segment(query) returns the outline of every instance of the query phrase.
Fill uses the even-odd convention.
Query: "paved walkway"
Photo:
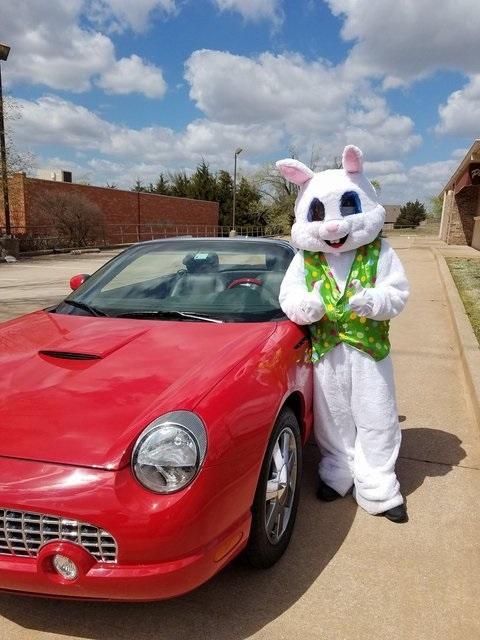
[[[474,422],[465,392],[456,343],[434,257],[428,246],[430,240],[399,238],[391,239],[408,271],[413,292],[406,311],[392,325],[399,407],[404,433],[398,471],[403,491],[407,495],[410,523],[399,525],[371,516],[357,508],[351,497],[331,504],[320,503],[314,498],[316,447],[307,445],[305,479],[296,530],[288,553],[277,566],[266,572],[252,572],[237,562],[194,593],[172,601],[141,605],[59,602],[0,595],[0,638],[27,639],[78,638],[136,640],[150,639],[161,640],[241,640],[248,638],[275,640],[477,640],[480,636],[479,596],[480,592],[480,428]],[[0,266],[0,283],[11,266]],[[64,280],[73,273],[70,267],[62,276]],[[49,270],[45,268],[43,279],[50,279]],[[59,265],[52,280],[58,281]],[[78,271],[87,271],[86,261]]]

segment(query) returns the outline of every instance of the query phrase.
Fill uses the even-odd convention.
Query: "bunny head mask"
[[[363,154],[357,147],[350,145],[344,148],[342,159],[342,168],[315,173],[302,163],[294,159],[279,160],[276,165],[284,178],[300,187],[295,206],[295,221],[291,231],[293,244],[301,249],[329,253],[338,253],[352,250],[371,242],[380,234],[385,218],[385,210],[379,203],[375,189],[363,173]]]

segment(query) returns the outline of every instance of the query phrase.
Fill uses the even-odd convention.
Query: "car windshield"
[[[266,321],[283,317],[278,301],[279,287],[295,251],[284,241],[225,239],[176,239],[136,245],[125,251],[101,268],[54,310],[58,313],[120,317],[154,318],[171,320],[239,322]]]

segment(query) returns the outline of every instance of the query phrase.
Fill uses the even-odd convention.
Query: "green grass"
[[[480,345],[480,259],[472,258],[446,258],[446,260],[456,285],[475,334]]]
[[[394,236],[411,235],[418,236],[434,236],[439,234],[440,228],[440,220],[428,219],[427,218],[425,226],[419,226],[413,229],[412,228],[398,229],[393,229],[389,228],[384,230],[383,234],[385,237]]]

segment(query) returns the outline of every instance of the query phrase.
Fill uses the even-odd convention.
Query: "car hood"
[[[65,464],[112,469],[118,468],[127,462],[127,453],[136,437],[150,421],[166,412],[177,409],[190,410],[236,365],[240,363],[275,331],[275,323],[210,323],[99,318],[56,314],[42,311],[0,325],[0,456],[4,456]]]

